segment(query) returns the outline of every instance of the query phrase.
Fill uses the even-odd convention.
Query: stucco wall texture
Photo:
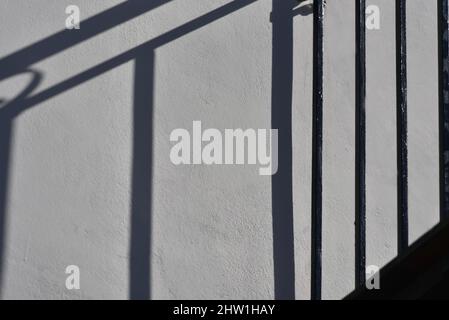
[[[236,0],[175,0],[171,1],[147,1],[161,4],[130,19],[126,19],[88,38],[38,59],[26,67],[42,77],[29,96],[47,92],[12,118],[5,210],[2,217],[1,299],[129,299],[133,272],[144,275],[141,281],[147,281],[151,299],[274,299],[274,280],[271,176],[259,176],[256,166],[249,165],[176,166],[170,162],[170,132],[177,128],[191,129],[193,120],[201,120],[204,128],[271,128],[273,27],[270,15],[278,0],[249,1],[239,9],[210,12]],[[324,22],[323,265],[323,299],[341,299],[354,288],[355,134],[355,7],[353,0],[327,0]],[[394,0],[367,0],[380,7],[380,30],[367,30],[367,263],[382,266],[396,256],[396,140]],[[438,222],[438,133],[437,0],[407,0],[409,135],[409,198],[410,240],[414,241]],[[293,194],[295,290],[297,299],[310,299],[310,248],[312,116],[312,15],[306,1],[300,14],[293,17],[293,75],[292,84]],[[91,25],[82,22],[123,2],[113,0],[0,0],[0,59],[33,45],[65,29],[65,8],[72,3],[80,7],[82,29],[66,31],[75,38]],[[17,96],[30,81],[30,71],[3,79],[0,83],[1,106]],[[80,290],[67,290],[65,268],[73,264],[80,267],[81,286]],[[152,39],[157,39],[143,54],[102,65]],[[136,94],[149,98],[148,110],[135,112]],[[133,221],[132,212],[136,205],[147,209],[147,216]],[[65,81],[91,69],[99,72],[84,73],[83,81]],[[135,249],[149,258],[133,258]],[[134,159],[136,152],[143,154],[142,161]],[[146,115],[151,118],[150,124],[141,121]]]

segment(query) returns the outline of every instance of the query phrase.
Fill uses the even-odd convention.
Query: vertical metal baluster
[[[366,117],[365,110],[366,106],[365,102],[366,92],[366,37],[365,16],[366,0],[356,0],[356,63],[355,67],[356,73],[356,134],[356,192],[355,235],[355,282],[356,288],[365,284],[366,278],[365,267],[366,269],[366,178]]]
[[[408,246],[408,173],[407,130],[407,90],[406,35],[406,0],[396,0],[396,64],[397,98],[397,151],[398,189],[398,254],[402,253]]]
[[[439,126],[440,160],[440,221],[448,217],[449,217],[449,80],[448,49],[448,32],[449,27],[448,22],[448,0],[438,0],[438,11],[439,19],[438,26],[439,48]]]
[[[313,6],[313,129],[312,172],[312,225],[311,276],[311,299],[316,300],[321,300],[321,263],[322,241],[322,136],[323,128],[322,124],[323,110],[323,20],[324,0],[315,0]]]

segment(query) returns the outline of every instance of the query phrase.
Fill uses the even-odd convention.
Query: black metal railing
[[[401,254],[408,247],[408,160],[407,137],[407,64],[406,29],[406,0],[396,0],[395,16],[396,18],[396,73],[397,129],[397,184],[398,222],[397,224],[398,228],[397,232],[398,254]]]
[[[323,0],[315,0],[313,14],[314,16],[313,29],[313,113],[312,172],[312,217],[311,221],[312,225],[312,239],[311,243],[312,247],[312,253],[311,262],[312,266],[311,273],[311,299],[321,299],[321,268],[322,236],[322,149],[323,139],[322,135],[323,131],[323,28],[324,6]]]
[[[449,62],[448,57],[449,49],[448,32],[449,34],[448,13],[448,0],[438,0],[438,13],[439,18],[438,25],[439,49],[439,117],[440,153],[440,219],[443,220],[445,218],[449,217]]]
[[[365,101],[366,95],[366,34],[365,17],[366,0],[355,0],[356,6],[356,32],[355,79],[356,113],[355,188],[355,198],[356,202],[355,211],[355,288],[365,287],[366,275],[366,137]],[[313,117],[312,172],[312,234],[311,263],[312,267],[311,276],[311,298],[316,300],[321,299],[321,284],[322,218],[322,150],[323,120],[323,29],[324,9],[326,0],[314,0],[313,47],[314,52],[313,71]],[[397,233],[398,255],[402,256],[409,246],[408,233],[408,159],[407,136],[407,53],[406,30],[406,0],[395,0],[396,56],[396,90],[397,132]],[[439,78],[439,126],[440,180],[440,214],[441,220],[449,216],[449,92],[448,35],[449,31],[448,18],[448,0],[438,0]]]
[[[356,128],[355,173],[356,185],[355,206],[356,210],[355,219],[355,285],[362,285],[365,281],[366,241],[365,237],[366,233],[366,173],[366,123],[365,118],[366,76],[366,60],[365,17],[365,9],[366,5],[365,0],[356,1],[356,58],[355,67],[356,77],[355,81],[356,89]]]

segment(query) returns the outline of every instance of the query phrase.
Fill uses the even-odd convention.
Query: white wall
[[[71,298],[126,299],[130,297],[130,269],[131,247],[144,256],[134,261],[139,264],[149,254],[151,299],[272,299],[274,295],[271,177],[258,175],[256,166],[175,166],[169,161],[170,133],[175,128],[191,128],[193,120],[201,120],[204,128],[271,128],[272,46],[271,0],[259,0],[232,12],[221,10],[205,15],[231,1],[227,0],[173,0],[33,63],[28,67],[43,76],[30,96],[37,95],[62,83],[66,86],[41,100],[31,104],[13,120],[2,260],[2,298],[49,299]],[[343,297],[354,288],[354,163],[355,9],[353,0],[328,0],[325,12],[323,210],[323,298],[335,299]],[[394,4],[388,0],[369,0],[381,8],[381,29],[367,32],[367,263],[382,266],[396,255],[396,173]],[[413,241],[438,222],[438,157],[436,0],[408,0],[409,133],[410,237]],[[310,289],[310,245],[312,74],[312,16],[304,3],[300,14],[294,17],[292,132],[293,142],[293,197],[296,299],[308,299]],[[2,0],[0,4],[0,59],[31,45],[24,59],[15,62],[19,66],[36,53],[36,43],[64,29],[66,5],[79,5],[83,21],[113,7],[123,1]],[[0,96],[4,106],[30,82],[30,74],[23,74],[0,81]],[[81,290],[70,291],[65,288],[65,267],[70,264],[79,265],[81,272]],[[133,221],[133,201],[152,210]],[[133,174],[133,154],[138,146],[144,161],[136,166],[144,171]],[[114,58],[152,39],[154,45],[138,52],[136,64],[133,52]],[[64,41],[76,40],[77,32],[89,32],[82,21],[80,30],[69,31]],[[142,108],[137,115],[152,116],[152,122],[132,117],[137,105]],[[99,74],[86,73],[70,82],[64,81],[91,68]],[[110,59],[112,67],[99,70],[96,66]],[[152,169],[151,185],[146,180],[149,165]],[[142,126],[138,138],[133,131],[137,123]],[[144,106],[136,95],[149,98]],[[146,247],[146,236],[151,236],[150,247]],[[148,234],[132,235],[148,229]]]

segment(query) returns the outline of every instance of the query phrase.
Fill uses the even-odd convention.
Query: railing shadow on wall
[[[235,0],[205,14],[125,52],[39,92],[34,93],[44,74],[31,68],[33,64],[65,50],[172,0],[130,0],[98,14],[82,22],[82,28],[76,32],[62,31],[0,59],[0,81],[16,75],[26,73],[31,75],[31,82],[17,97],[10,101],[0,100],[0,291],[2,282],[7,214],[8,183],[10,166],[11,146],[14,130],[14,121],[22,112],[123,64],[130,61],[135,63],[134,81],[132,166],[131,229],[129,272],[129,297],[133,299],[150,299],[150,283],[152,163],[152,147],[154,60],[154,50],[159,47],[207,25],[256,1],[252,0]],[[291,128],[293,44],[293,16],[310,14],[310,5],[297,7],[298,1],[273,0],[271,20],[273,24],[272,71],[272,128],[282,128],[279,133],[279,172],[272,177],[273,246],[275,299],[295,299],[295,287],[292,188],[292,132]],[[312,227],[312,298],[321,299],[321,198],[322,62],[323,0],[314,0],[314,129],[313,158]],[[359,85],[355,89],[357,93],[357,104],[356,126],[361,134],[357,143],[356,184],[357,189],[356,236],[362,245],[356,243],[356,285],[361,285],[364,279],[365,235],[364,160],[364,87]],[[440,108],[441,198],[441,218],[446,217],[448,211],[447,164],[442,157],[449,142],[446,123],[448,103],[443,97],[448,93],[447,67],[444,72],[442,66],[447,64],[447,12],[443,20],[443,9],[447,11],[447,0],[439,0],[440,7]],[[357,32],[356,76],[359,81],[365,82],[364,63],[364,27],[363,20],[365,0],[355,0],[357,4]],[[406,179],[404,164],[404,154],[398,154],[398,170],[399,188]],[[398,25],[398,47],[405,46],[405,29]],[[405,65],[404,53],[398,55],[398,66]],[[405,101],[398,100],[398,112],[402,112]],[[402,216],[407,212],[398,211],[398,220],[406,223]],[[404,7],[397,6],[397,17],[404,13]],[[398,79],[398,95],[403,93]],[[400,229],[398,233],[398,243],[403,237]],[[406,117],[398,117],[399,121],[406,121]],[[397,132],[406,138],[406,132]],[[407,144],[399,141],[400,148]],[[396,0],[398,4],[404,0]]]
[[[166,3],[172,0],[157,0],[153,1],[127,1],[102,12],[82,22],[83,28],[74,32],[67,30],[62,31],[0,59],[0,81],[24,72],[32,73],[33,77],[27,88],[17,97],[11,101],[2,103],[0,110],[0,292],[1,294],[6,235],[7,205],[10,155],[13,136],[14,120],[22,112],[38,104],[124,63],[134,59],[136,67],[134,89],[133,163],[131,210],[131,235],[129,277],[131,298],[145,299],[150,297],[149,282],[151,215],[151,143],[147,142],[152,140],[151,129],[152,111],[151,98],[153,74],[152,72],[152,50],[134,50],[111,59],[88,70],[33,95],[33,91],[38,85],[44,74],[30,69],[31,65],[89,39],[97,35]]]
[[[258,0],[235,0],[224,5],[144,43],[37,93],[32,92],[38,86],[44,74],[30,69],[33,64],[80,43],[172,0],[162,0],[148,1],[130,0],[98,14],[82,22],[82,28],[74,32],[64,30],[0,59],[0,81],[25,72],[32,74],[32,80],[26,89],[12,101],[0,101],[0,294],[2,286],[3,264],[6,232],[8,185],[10,165],[9,161],[14,130],[14,119],[23,112],[35,106],[129,61],[135,62],[134,80],[133,135],[130,260],[129,265],[129,298],[134,299],[150,299],[150,280],[152,163],[152,137],[154,62],[154,49],[196,30],[252,3]],[[273,179],[273,229],[275,276],[275,298],[294,299],[294,266],[291,179],[291,131],[292,45],[292,19],[295,14],[307,15],[306,7],[294,13],[295,1],[273,0],[273,73],[272,122],[274,127],[283,129],[279,147],[281,171]]]

